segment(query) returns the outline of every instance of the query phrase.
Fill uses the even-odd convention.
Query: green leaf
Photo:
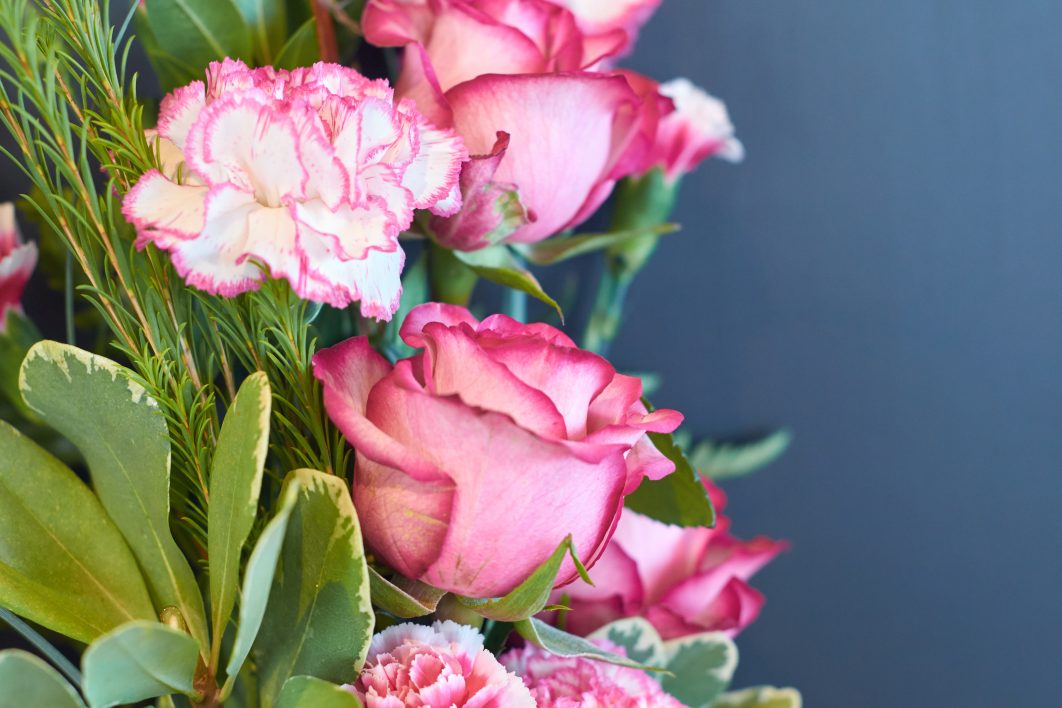
[[[266,609],[278,561],[283,544],[289,520],[299,495],[298,483],[292,483],[293,476],[289,475],[278,500],[278,509],[274,517],[266,526],[260,536],[245,569],[238,625],[226,672],[228,678],[222,694],[223,699],[227,696],[257,637]]]
[[[277,54],[274,64],[275,68],[290,70],[302,66],[308,66],[319,60],[319,53],[316,32],[316,21],[311,17],[302,24],[290,37]]]
[[[18,381],[21,364],[32,345],[41,339],[39,332],[31,321],[16,310],[8,309],[6,316],[6,325],[4,330],[0,332],[0,395],[16,407],[23,416],[30,414],[19,392]]]
[[[792,433],[783,429],[763,438],[745,443],[721,443],[707,440],[700,443],[695,447],[690,455],[690,462],[701,474],[715,481],[746,475],[759,470],[773,462],[787,450],[792,440]]]
[[[386,326],[381,344],[385,351],[395,359],[412,355],[415,350],[407,345],[400,337],[401,324],[409,313],[414,307],[427,301],[430,297],[428,282],[428,260],[427,253],[423,253],[412,266],[407,268],[402,278],[402,289],[400,305],[398,310]]]
[[[188,63],[180,58],[172,56],[166,53],[159,44],[147,15],[146,7],[138,6],[134,14],[134,27],[137,41],[142,45],[151,62],[163,91],[167,93],[178,87],[199,79],[203,78],[206,67]]]
[[[210,480],[210,503],[208,511],[208,534],[209,578],[213,633],[212,664],[216,663],[222,637],[234,606],[242,551],[255,519],[269,440],[269,420],[271,409],[271,389],[265,372],[256,372],[245,380],[226,414],[218,439],[213,459]]]
[[[146,10],[148,22],[160,50],[170,57],[178,57],[182,62],[198,67],[202,73],[211,61],[219,61],[226,57],[236,58],[248,61],[252,61],[252,41],[248,26],[233,0],[146,0]]]
[[[453,251],[453,254],[479,276],[491,282],[523,292],[545,303],[556,310],[562,321],[564,316],[559,304],[543,290],[540,284],[533,274],[521,265],[505,245],[498,245],[471,252]]]
[[[175,605],[206,654],[208,645],[203,603],[193,571],[172,537],[169,526],[170,441],[166,423],[156,403],[139,384],[131,380],[132,373],[109,360],[74,347],[46,340],[33,346],[23,364],[19,383],[26,403],[50,425],[77,446],[87,461],[96,494],[134,553],[146,579],[157,609]]]
[[[267,706],[275,701],[285,681],[292,676],[307,675],[337,683],[348,683],[354,680],[364,660],[373,631],[374,617],[370,600],[369,576],[359,525],[349,490],[341,478],[310,470],[299,470],[292,473],[289,483],[297,486],[298,496],[291,514],[265,616],[255,646],[262,701]]]
[[[287,38],[287,12],[284,0],[235,0],[235,4],[251,31],[254,57],[259,65],[271,65]]]
[[[796,689],[790,688],[758,687],[724,694],[713,703],[713,708],[802,708],[802,697]]]
[[[676,468],[673,473],[659,480],[645,479],[633,494],[626,496],[625,507],[667,524],[685,527],[715,526],[715,513],[703,483],[671,436],[664,434],[649,433],[650,438],[660,452],[675,463]]]
[[[122,536],[89,488],[67,467],[7,423],[0,421],[0,605],[34,622],[78,640],[88,642],[128,620],[154,618],[154,610],[136,562]]]
[[[664,643],[667,673],[661,677],[662,687],[685,705],[695,708],[710,705],[729,685],[738,663],[738,651],[733,641],[720,631],[684,637]]]
[[[369,573],[371,596],[373,603],[384,610],[400,618],[407,619],[425,616],[434,612],[445,592],[416,581],[408,581],[409,585],[405,588],[400,587],[384,577],[370,565]]]
[[[83,708],[84,704],[75,690],[62,676],[43,660],[27,652],[11,649],[0,651],[0,684],[3,688],[0,692],[0,708],[31,708],[37,706],[51,708]]]
[[[189,635],[157,622],[135,621],[124,625],[98,639],[89,646],[82,658],[83,690],[91,708],[101,708],[144,700],[173,693],[194,694],[194,677],[199,655],[199,648],[195,640]]]
[[[285,682],[277,703],[278,708],[361,708],[362,704],[355,694],[336,685],[310,676],[295,676]]]
[[[579,568],[582,564],[577,559],[571,536],[568,536],[557,548],[552,555],[521,584],[504,597],[497,599],[484,600],[458,596],[459,602],[484,617],[498,621],[515,622],[528,618],[540,612],[546,605],[565,557],[570,554]],[[585,571],[581,570],[585,580]]]
[[[651,623],[641,617],[632,617],[613,622],[602,627],[590,635],[589,639],[604,639],[616,645],[623,647],[628,658],[646,665],[663,666],[667,663],[663,640]]]
[[[526,640],[535,645],[561,657],[577,657],[588,658],[637,669],[652,671],[660,671],[658,667],[648,666],[628,658],[617,655],[602,649],[585,638],[569,634],[533,617],[515,623],[515,629]]]
[[[603,233],[583,234],[551,238],[525,246],[520,249],[527,260],[538,265],[552,265],[585,254],[610,248],[629,240],[651,235],[659,236],[677,232],[682,228],[677,224],[666,223],[647,228],[631,229]]]

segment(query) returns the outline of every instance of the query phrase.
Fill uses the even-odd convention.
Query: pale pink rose
[[[664,169],[668,180],[673,181],[692,171],[704,160],[713,156],[732,162],[740,162],[744,157],[744,147],[734,134],[735,130],[724,102],[708,94],[683,77],[659,85],[659,93],[673,102],[674,110],[663,116],[659,123],[653,145],[647,155],[646,169],[659,166]]]
[[[24,289],[34,270],[38,256],[37,246],[32,242],[23,242],[16,223],[14,204],[7,202],[0,205],[0,332],[6,331],[7,314],[10,309],[21,313],[21,300]]]
[[[526,325],[499,314],[478,322],[465,308],[431,303],[413,309],[400,330],[405,343],[423,351],[392,366],[359,337],[317,353],[313,372],[323,382],[325,409],[356,450],[353,497],[368,547],[400,574],[452,592],[478,598],[502,596],[522,582],[571,534],[579,559],[592,567],[610,537],[626,496],[635,490],[644,478],[658,479],[671,473],[675,466],[656,449],[645,433],[673,431],[683,417],[670,409],[648,413],[641,401],[641,381],[618,373],[603,357],[578,349],[564,333],[543,323]],[[573,563],[564,561],[557,584],[568,583],[577,576]]]
[[[722,631],[733,637],[757,618],[764,602],[764,596],[747,583],[749,578],[789,545],[763,537],[747,541],[736,540],[729,532],[729,519],[721,515],[727,500],[721,489],[707,482],[717,513],[717,526],[713,529],[670,526],[629,510],[623,513],[611,542],[590,575],[596,585],[574,584],[564,589],[570,611],[565,613],[565,628],[573,633],[585,635],[614,620],[641,615],[651,622],[665,640],[711,631]],[[553,601],[562,599],[559,591]]]
[[[344,687],[357,695],[366,708],[533,708],[535,703],[526,687],[516,675],[508,672],[490,652],[483,648],[483,637],[476,629],[446,620],[427,626],[409,623],[393,626],[379,633],[373,638],[364,667],[355,683]]]
[[[619,28],[588,36],[580,29],[576,17],[559,3],[542,0],[370,0],[363,14],[362,23],[367,41],[378,46],[410,47],[406,54],[421,48],[434,68],[434,77],[443,91],[483,74],[526,74],[581,70],[593,66],[625,46],[628,34]],[[415,77],[404,71],[398,85],[399,93],[404,95],[414,89]]]
[[[510,651],[500,657],[502,664],[523,679],[539,708],[684,708],[683,704],[663,690],[660,683],[643,671],[585,658],[567,658],[557,656],[531,645]],[[598,640],[594,643],[614,653],[624,655],[623,649],[604,640]]]
[[[625,38],[621,51],[625,53],[633,46],[639,31],[659,6],[661,0],[549,0],[568,9],[575,15],[579,27],[589,36],[608,35],[618,30],[624,32]]]
[[[300,297],[341,307],[360,300],[363,315],[388,320],[398,306],[403,255],[397,235],[411,224],[414,208],[452,214],[459,205],[455,187],[466,152],[461,140],[451,131],[432,126],[410,101],[395,101],[391,87],[338,65],[320,63],[288,72],[266,67],[252,70],[237,60],[210,64],[206,82],[196,81],[167,95],[161,106],[157,133],[150,137],[160,152],[161,170],[149,170],[126,196],[122,212],[137,228],[139,246],[151,243],[170,253],[176,268],[189,284],[211,293],[229,296],[256,288],[265,277],[286,278]]]

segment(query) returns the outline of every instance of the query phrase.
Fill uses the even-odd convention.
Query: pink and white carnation
[[[712,156],[731,162],[742,162],[745,153],[743,145],[735,136],[735,130],[724,102],[710,95],[685,78],[679,78],[659,85],[659,94],[673,102],[674,110],[663,116],[658,125],[652,148],[648,151],[646,169],[661,167],[669,181],[673,182],[696,168],[702,162]]]
[[[7,314],[9,310],[20,312],[22,294],[36,266],[38,255],[37,246],[32,242],[23,242],[15,218],[14,204],[7,202],[0,205],[0,332],[5,332],[7,324]]]
[[[230,296],[257,288],[265,277],[286,278],[300,297],[341,308],[360,300],[362,315],[388,320],[398,307],[404,258],[397,236],[411,225],[414,209],[431,209],[435,214],[450,215],[461,206],[456,181],[468,152],[454,132],[431,125],[409,100],[396,100],[386,81],[372,80],[339,65],[321,63],[287,72],[267,67],[252,70],[238,60],[210,64],[206,78],[175,90],[163,100],[157,129],[148,136],[159,153],[159,168],[146,172],[124,199],[123,214],[137,227],[139,247],[151,243],[170,253],[177,271],[191,285],[211,293]]]
[[[736,539],[729,531],[730,521],[723,513],[727,498],[720,488],[710,482],[705,482],[718,515],[715,528],[684,528],[668,525],[632,511],[625,510],[609,545],[590,574],[595,584],[573,584],[554,596],[554,601],[566,603],[571,610],[565,614],[565,628],[575,634],[588,635],[606,624],[625,617],[642,616],[651,623],[665,640],[719,630],[733,637],[757,618],[764,604],[764,595],[749,585],[749,579],[787,547],[788,543],[761,536],[748,541]]]
[[[491,653],[483,648],[483,636],[474,628],[449,621],[438,621],[430,626],[409,623],[393,626],[377,634],[370,645],[367,660],[356,683],[344,687],[356,694],[366,708],[533,708],[536,704],[529,691],[519,677],[507,671]]]
[[[659,683],[644,671],[584,658],[559,657],[535,646],[530,646],[510,651],[500,657],[501,664],[522,678],[539,708],[684,708],[683,704],[665,692]],[[624,655],[623,649],[603,640],[595,640],[595,644],[616,654]]]

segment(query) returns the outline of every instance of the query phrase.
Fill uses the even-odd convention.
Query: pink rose
[[[6,331],[6,319],[8,310],[21,311],[21,300],[24,289],[32,274],[37,261],[38,253],[36,245],[31,242],[23,242],[16,224],[14,205],[11,202],[0,204],[0,332]]]
[[[464,140],[473,156],[461,179],[461,192],[468,207],[454,219],[434,218],[431,226],[441,244],[457,250],[477,250],[498,242],[533,243],[583,223],[607,199],[616,181],[641,167],[651,140],[637,139],[644,130],[643,101],[622,76],[585,71],[620,46],[626,35],[620,28],[593,38],[582,33],[570,12],[546,0],[371,0],[363,19],[368,40],[380,45],[406,47],[404,65],[397,89],[400,95],[416,100],[419,109],[437,125],[453,128]],[[497,203],[508,193],[517,193],[524,209],[516,223],[506,224]]]
[[[571,611],[566,613],[566,630],[585,636],[613,620],[640,615],[650,621],[665,640],[710,631],[722,631],[733,637],[756,619],[764,603],[763,595],[748,585],[747,580],[788,545],[762,536],[749,541],[738,541],[728,533],[729,520],[721,515],[726,503],[724,492],[709,482],[708,486],[718,515],[716,529],[669,526],[628,510],[623,513],[614,536],[591,574],[596,586],[575,584],[564,589]]]
[[[431,303],[413,309],[400,330],[404,341],[421,352],[392,366],[362,338],[354,338],[315,355],[313,372],[323,382],[325,409],[357,451],[352,493],[368,546],[398,573],[448,591],[478,598],[502,596],[522,582],[571,534],[580,560],[592,566],[611,536],[625,496],[635,490],[644,478],[658,479],[671,473],[675,466],[655,448],[645,433],[674,431],[683,417],[671,409],[648,413],[641,401],[641,380],[617,373],[605,359],[577,348],[563,332],[544,324],[525,325],[499,314],[478,322],[465,308]],[[568,559],[557,576],[559,585],[571,581],[577,573]]]
[[[406,55],[421,49],[433,67],[434,77],[442,91],[484,74],[526,74],[581,70],[592,66],[624,46],[628,37],[622,29],[616,29],[587,36],[579,28],[576,17],[559,3],[542,0],[370,0],[363,14],[362,23],[367,41],[378,46],[409,47]],[[398,84],[399,93],[405,94],[414,89],[414,76],[404,73]]]
[[[618,30],[624,32],[625,38],[620,52],[626,53],[633,45],[641,28],[655,11],[662,0],[550,0],[556,4],[569,8],[575,16],[578,25],[587,35],[594,36],[613,33]]]
[[[643,171],[656,167],[663,168],[668,180],[672,182],[695,169],[704,160],[713,156],[732,162],[740,162],[744,157],[744,147],[737,138],[724,103],[682,77],[659,85],[659,94],[672,101],[675,108],[660,119],[652,146],[646,155],[646,162]]]
[[[683,708],[683,704],[663,690],[660,683],[643,671],[584,658],[568,658],[556,656],[534,646],[528,646],[505,653],[500,658],[501,663],[523,679],[539,708]],[[594,643],[616,654],[625,655],[624,649],[602,640],[598,640]]]
[[[209,65],[206,83],[197,81],[174,91],[162,101],[157,132],[151,136],[160,149],[161,169],[146,172],[124,199],[123,213],[137,228],[139,246],[151,243],[170,253],[176,268],[189,284],[211,293],[229,296],[257,288],[267,274],[288,280],[300,297],[341,307],[360,300],[364,316],[388,320],[398,306],[403,255],[397,235],[410,226],[415,208],[451,215],[460,206],[452,194],[467,153],[460,139],[450,131],[431,126],[410,101],[396,101],[387,82],[369,80],[351,69],[322,63],[288,72],[267,67],[251,70],[240,61],[227,60]]]
[[[448,621],[426,626],[409,623],[393,626],[377,634],[372,640],[365,665],[356,683],[344,687],[356,694],[366,708],[399,708],[417,706],[428,708],[531,708],[536,705],[528,690],[517,676],[508,672],[490,652],[483,648],[483,637],[474,628]]]

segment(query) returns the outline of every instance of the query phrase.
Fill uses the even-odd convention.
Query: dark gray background
[[[631,65],[662,80],[683,74],[726,100],[750,157],[740,167],[714,162],[687,179],[677,219],[686,230],[670,238],[632,292],[627,325],[613,351],[619,365],[667,375],[656,402],[683,410],[696,433],[727,437],[784,424],[796,431],[796,443],[785,459],[755,477],[727,484],[737,532],[790,538],[795,547],[755,580],[769,600],[761,619],[740,637],[739,684],[796,684],[811,708],[1058,706],[1061,562],[1062,434],[1062,277],[1060,166],[1062,162],[1062,4],[1050,0],[667,0],[644,34]],[[22,187],[10,167],[0,172],[5,199]],[[39,300],[29,302],[34,316],[46,315]]]
[[[755,581],[769,599],[760,621],[741,636],[740,683],[773,682],[800,686],[811,708],[1062,706],[1060,675],[1062,496],[1062,243],[1062,35],[1062,3],[1052,0],[667,0],[642,37],[632,65],[661,79],[683,74],[726,100],[749,155],[743,166],[712,163],[686,181],[678,215],[685,232],[670,238],[632,293],[627,323],[613,357],[632,368],[657,367],[668,377],[656,401],[685,411],[694,430],[723,436],[783,423],[795,429],[796,443],[786,458],[757,476],[728,484],[737,531],[788,537],[795,547]]]

